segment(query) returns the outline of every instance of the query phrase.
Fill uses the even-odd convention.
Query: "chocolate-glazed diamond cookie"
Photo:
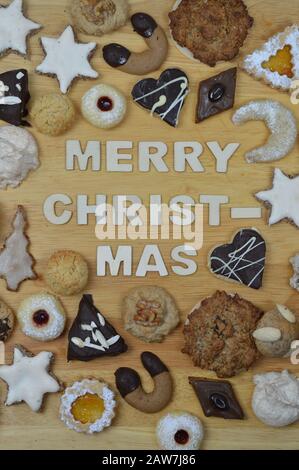
[[[231,109],[234,105],[236,84],[237,68],[232,68],[201,82],[199,86],[198,97],[198,101],[196,111],[196,124],[212,116],[219,114],[224,111]]]

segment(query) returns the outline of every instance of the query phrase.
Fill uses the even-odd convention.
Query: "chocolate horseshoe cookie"
[[[105,61],[112,67],[117,68],[124,72],[135,75],[145,75],[159,69],[167,57],[168,49],[168,41],[164,31],[151,16],[145,13],[136,13],[131,18],[131,22],[135,32],[143,37],[148,47],[148,49],[140,53],[136,53],[132,52],[122,45],[115,43],[107,44],[103,49],[103,56]]]
[[[123,398],[133,407],[145,413],[155,413],[160,411],[167,406],[171,399],[173,391],[173,385],[170,373],[168,369],[162,361],[154,354],[150,352],[143,352],[141,355],[141,360],[144,367],[152,377],[154,382],[154,390],[150,393],[146,393],[142,386],[139,374],[133,369],[124,367],[120,368],[115,372],[116,382],[116,387]]]

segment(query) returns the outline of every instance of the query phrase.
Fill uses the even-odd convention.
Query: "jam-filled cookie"
[[[70,387],[67,388],[61,398],[60,413],[60,418],[68,428],[77,432],[91,434],[103,431],[105,428],[110,426],[115,415],[114,410],[116,403],[114,399],[114,393],[106,383],[97,380],[85,379],[81,381],[73,383]]]
[[[106,129],[116,127],[124,118],[126,114],[127,106],[125,97],[120,91],[109,85],[101,84],[91,88],[84,96],[83,95],[81,106],[82,113],[86,120],[96,127]]]
[[[61,303],[55,296],[47,293],[39,293],[31,296],[25,299],[18,308],[17,315],[22,330],[25,335],[39,341],[49,341],[58,338],[62,333],[64,329],[66,320],[65,316],[65,312]]]
[[[203,439],[204,435],[203,427],[200,420],[195,416],[189,413],[169,413],[160,419],[157,426],[156,432],[158,443],[160,448],[166,450],[177,450],[181,451],[190,450],[198,450]]]

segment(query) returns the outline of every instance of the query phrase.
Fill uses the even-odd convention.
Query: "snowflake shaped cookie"
[[[2,55],[8,51],[13,51],[23,55],[27,55],[27,38],[29,34],[41,28],[42,26],[26,18],[23,14],[23,0],[13,0],[8,7],[0,6],[0,55]]]
[[[286,175],[279,169],[275,169],[272,189],[263,191],[257,193],[256,197],[260,200],[271,206],[271,214],[269,220],[269,225],[272,225],[286,219],[294,223],[299,229],[299,176],[291,177]]]
[[[61,92],[65,94],[67,92],[75,78],[81,77],[94,78],[98,78],[98,73],[90,66],[89,59],[96,47],[96,43],[76,43],[74,33],[72,27],[68,26],[58,39],[53,38],[43,37],[41,39],[43,48],[46,54],[44,61],[36,68],[36,71],[43,74],[47,74],[52,76],[56,76],[59,82]]]
[[[60,385],[56,378],[49,373],[50,364],[54,355],[50,352],[41,352],[37,355],[33,356],[20,346],[15,346],[13,364],[9,366],[5,365],[0,367],[0,378],[6,382],[8,386],[8,392],[6,402],[7,406],[22,402],[26,402],[29,407],[35,412],[39,411],[42,405],[44,395],[47,393],[54,393],[60,391]]]

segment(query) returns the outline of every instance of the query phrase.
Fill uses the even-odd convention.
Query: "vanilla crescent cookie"
[[[46,293],[39,293],[26,298],[20,305],[17,312],[17,317],[20,323],[23,333],[27,336],[39,341],[50,341],[59,337],[62,333],[64,329],[66,320],[65,316],[65,312],[59,300],[53,295]]]
[[[250,151],[244,156],[249,163],[256,162],[266,162],[279,160],[289,154],[296,144],[298,132],[297,127],[297,121],[293,112],[279,102],[274,100],[257,100],[252,101],[241,107],[235,112],[232,119],[233,123],[237,125],[242,124],[248,121],[260,120],[265,122],[271,134],[266,144]]]
[[[84,96],[83,95],[81,106],[82,113],[86,120],[96,127],[106,129],[116,127],[125,117],[127,108],[126,99],[122,93],[110,85],[101,84],[91,88]]]
[[[68,428],[79,433],[91,434],[101,432],[105,428],[110,426],[115,414],[114,410],[116,405],[114,393],[105,382],[89,379],[85,379],[81,381],[73,383],[70,387],[66,388],[64,393],[61,398],[60,413],[60,418]]]
[[[157,425],[156,432],[158,443],[160,448],[166,450],[177,450],[181,451],[192,450],[198,450],[205,434],[203,428],[201,421],[195,416],[189,413],[169,413],[161,418]]]

